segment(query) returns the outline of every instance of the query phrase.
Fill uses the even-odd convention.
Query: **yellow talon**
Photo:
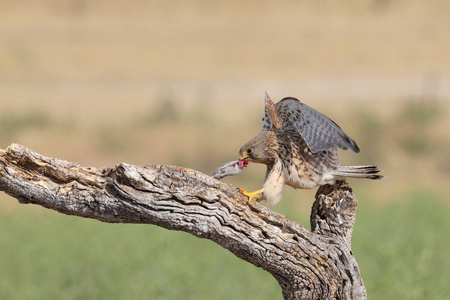
[[[250,203],[254,198],[258,202],[263,200],[262,195],[262,194],[264,190],[265,189],[261,189],[253,192],[248,192],[241,188],[239,188],[239,191],[244,195],[248,197],[248,202],[246,203]]]

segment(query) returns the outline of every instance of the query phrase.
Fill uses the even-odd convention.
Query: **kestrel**
[[[378,167],[373,165],[357,166],[340,166],[337,147],[345,150],[350,149],[356,153],[360,151],[355,142],[334,122],[327,117],[295,98],[288,97],[283,99],[274,105],[266,92],[262,132],[243,145],[239,152],[241,160],[258,163],[265,164],[267,168],[263,188],[257,191],[249,193],[240,188],[241,192],[249,197],[249,202],[253,199],[266,200],[268,204],[273,205],[281,201],[283,184],[296,188],[308,189],[327,184],[334,185],[336,180],[342,180],[348,177],[359,178],[379,179],[383,178]]]

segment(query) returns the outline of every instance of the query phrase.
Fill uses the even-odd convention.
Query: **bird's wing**
[[[359,152],[359,148],[353,140],[335,123],[327,117],[314,109],[294,98],[284,98],[273,106],[281,123],[281,130],[286,130],[294,128],[301,136],[305,141],[311,151],[315,153],[337,147],[345,150],[349,149],[357,153]],[[263,119],[263,130],[270,130],[271,121],[266,108],[266,113]]]
[[[266,131],[273,128],[276,129],[280,129],[281,125],[281,122],[277,115],[276,110],[274,104],[267,93],[266,91],[265,96],[265,114],[262,121],[263,121],[263,131]]]

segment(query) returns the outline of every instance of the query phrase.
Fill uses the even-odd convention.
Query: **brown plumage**
[[[340,166],[337,148],[348,149],[358,153],[359,149],[355,142],[334,122],[317,111],[294,98],[285,98],[274,105],[266,93],[266,106],[262,132],[242,146],[239,152],[241,159],[245,159],[251,162],[266,164],[267,168],[263,189],[252,193],[242,192],[248,196],[250,201],[262,193],[261,199],[265,199],[268,204],[277,204],[281,199],[281,193],[284,184],[297,188],[307,189],[326,184],[334,184],[336,180],[341,180],[347,177],[377,179],[383,178],[378,167],[374,166]]]

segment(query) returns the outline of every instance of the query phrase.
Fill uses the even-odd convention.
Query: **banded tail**
[[[333,175],[338,176],[354,178],[363,178],[372,179],[376,180],[384,178],[384,176],[379,174],[381,171],[378,166],[371,165],[368,165],[364,166],[339,166],[338,169],[332,172]]]

